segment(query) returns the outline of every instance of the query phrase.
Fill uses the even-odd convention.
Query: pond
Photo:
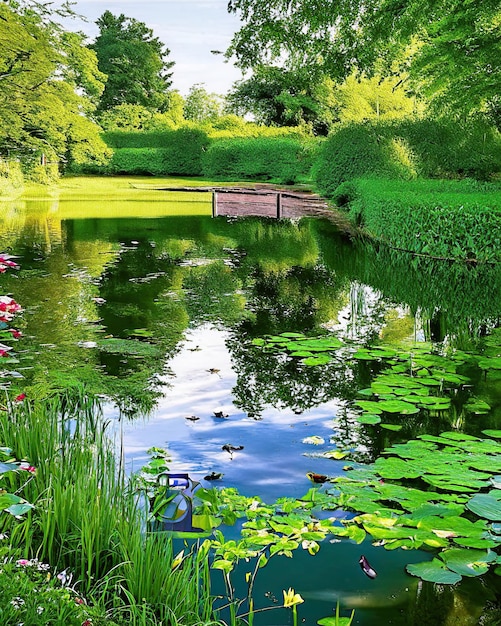
[[[24,308],[18,370],[29,395],[85,385],[103,398],[104,416],[116,426],[128,473],[148,463],[150,447],[166,448],[172,471],[184,471],[208,488],[215,485],[204,476],[223,474],[216,484],[271,503],[283,496],[301,498],[313,485],[307,474],[342,476],[347,460],[322,455],[334,449],[347,452],[349,461],[370,463],[392,444],[453,429],[472,435],[501,427],[500,378],[475,375],[470,379],[477,398],[487,403],[489,410],[471,413],[457,409],[396,417],[386,425],[360,423],[355,402],[381,369],[381,360],[342,358],[314,367],[257,347],[251,340],[286,333],[335,336],[348,346],[408,346],[417,344],[472,350],[497,328],[501,314],[501,270],[496,266],[471,267],[452,263],[436,263],[348,237],[326,219],[288,220],[211,218],[211,194],[182,194],[135,188],[146,181],[107,181],[87,187],[85,179],[68,179],[59,195],[28,197],[1,205],[0,249],[18,257],[19,272],[1,276],[2,292],[11,294]],[[275,556],[259,575],[255,595],[257,606],[264,607],[282,599],[282,590],[292,587],[306,600],[298,609],[302,623],[311,625],[334,612],[338,601],[343,615],[355,609],[354,624],[478,624],[485,607],[496,602],[496,577],[470,578],[453,587],[429,584],[407,574],[404,565],[433,558],[432,551],[375,548],[367,539],[361,545],[331,537],[314,557],[299,548],[292,559]],[[290,611],[262,612],[255,624],[290,624]],[[375,580],[365,576],[358,562],[363,553],[377,572]],[[222,448],[227,444],[240,448],[231,453]],[[227,533],[238,535],[238,526]]]

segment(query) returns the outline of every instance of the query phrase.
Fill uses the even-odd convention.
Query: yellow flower
[[[292,607],[296,605],[304,602],[304,601],[300,594],[296,593],[292,588],[289,588],[287,592],[283,589],[284,601],[284,607],[287,608]]]

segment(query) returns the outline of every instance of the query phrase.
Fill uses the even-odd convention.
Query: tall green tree
[[[99,127],[88,118],[104,86],[105,76],[98,70],[96,56],[83,45],[83,35],[67,32],[50,19],[51,15],[35,10],[29,3],[0,3],[0,120],[0,154],[20,156],[26,161],[39,159],[40,153],[44,153],[51,159],[62,163],[81,164],[87,159],[101,161],[105,160],[107,148],[99,136]]]
[[[197,83],[191,87],[188,94],[185,99],[184,106],[184,117],[188,120],[201,123],[208,122],[213,122],[221,116],[223,111],[223,99],[215,93],[209,93],[206,89],[203,83]]]
[[[486,108],[499,92],[501,81],[501,6],[498,0],[363,0],[229,0],[228,11],[240,14],[243,25],[234,38],[227,54],[236,56],[243,69],[280,59],[302,66],[319,66],[332,78],[344,78],[356,70],[370,74],[406,70],[411,84],[429,98],[437,108],[454,113],[465,113]]]
[[[333,81],[317,72],[313,77],[310,72],[294,69],[289,70],[275,66],[262,65],[255,68],[252,76],[235,83],[227,98],[230,109],[239,115],[252,114],[257,122],[267,125],[278,126],[290,126],[309,125],[316,135],[325,135],[336,118],[335,105],[333,98]]]
[[[115,16],[108,10],[96,21],[100,31],[94,42],[90,47],[97,54],[99,70],[108,76],[107,81],[97,110],[101,112],[122,104],[138,104],[154,110],[164,111],[169,105],[168,90],[172,83],[171,79],[174,62],[167,60],[170,52],[144,23],[124,15]]]

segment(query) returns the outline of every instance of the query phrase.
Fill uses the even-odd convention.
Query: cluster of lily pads
[[[465,375],[457,372],[462,366],[475,364],[486,372],[490,369],[501,369],[501,358],[476,355],[457,350],[446,356],[433,352],[431,344],[417,344],[407,349],[383,346],[350,348],[334,336],[309,337],[302,334],[290,332],[253,340],[253,344],[266,351],[286,353],[289,357],[299,359],[305,366],[321,366],[339,358],[382,363],[382,371],[374,377],[370,387],[357,392],[362,398],[353,403],[361,411],[356,420],[362,424],[378,424],[390,430],[399,430],[401,425],[382,423],[382,416],[386,414],[407,416],[417,414],[422,410],[433,412],[448,410],[458,390],[470,388],[470,379]],[[475,414],[486,414],[491,407],[484,401],[470,394],[462,409]]]
[[[324,509],[340,508],[357,512],[357,516],[342,521],[342,526],[322,523],[321,532],[327,532],[361,542],[369,535],[377,544],[389,549],[423,549],[438,550],[437,556],[431,560],[406,566],[408,572],[425,580],[445,584],[454,584],[464,576],[479,576],[492,569],[501,576],[501,558],[495,550],[501,546],[501,445],[496,439],[501,437],[501,430],[484,430],[485,439],[453,431],[436,436],[422,435],[417,439],[394,445],[372,464],[346,467],[346,475],[330,479],[322,489],[312,489],[302,500],[304,507],[319,506]],[[428,344],[416,345],[406,350],[383,346],[350,348],[334,337],[311,338],[297,333],[284,333],[254,340],[253,344],[267,351],[282,352],[310,366],[325,364],[338,357],[341,347],[344,359],[375,361],[381,365],[369,388],[358,391],[363,398],[354,401],[355,408],[362,411],[356,418],[361,424],[375,424],[397,430],[401,425],[381,423],[385,414],[405,416],[417,414],[421,411],[436,412],[446,411],[455,403],[468,413],[487,414],[491,407],[484,401],[473,396],[469,377],[464,374],[465,368],[477,367],[484,371],[501,369],[501,359],[488,348],[497,349],[497,341],[487,342],[487,351],[482,355],[455,350],[449,355],[434,353]],[[247,536],[256,530],[262,536],[273,531],[270,519],[245,524]],[[460,392],[464,392],[461,404],[457,399]]]

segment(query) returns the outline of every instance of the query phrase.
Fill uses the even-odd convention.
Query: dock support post
[[[278,191],[276,198],[276,216],[279,220],[282,216],[282,194]]]
[[[213,191],[212,196],[212,217],[217,217],[218,213],[217,200],[217,191]]]

